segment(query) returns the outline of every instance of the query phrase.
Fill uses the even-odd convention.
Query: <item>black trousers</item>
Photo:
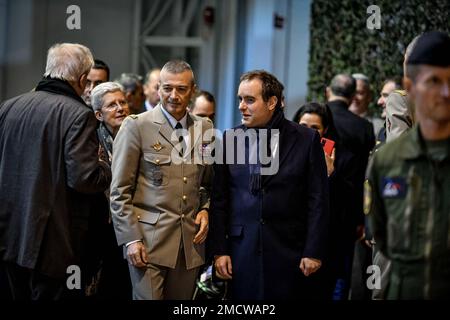
[[[2,288],[9,288],[3,291],[1,296],[5,296],[7,299],[18,300],[58,300],[68,296],[68,291],[66,287],[65,279],[55,279],[42,274],[34,270],[21,267],[14,263],[4,262],[0,262],[0,278]]]

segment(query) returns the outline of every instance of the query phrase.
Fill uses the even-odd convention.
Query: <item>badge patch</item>
[[[211,156],[212,149],[210,145],[210,143],[203,143],[199,145],[199,152],[202,157],[207,157]]]
[[[164,146],[160,144],[159,140],[157,143],[152,146],[153,149],[158,152],[164,148]]]
[[[381,187],[382,188],[381,192],[383,197],[386,198],[405,198],[407,190],[406,182],[404,178],[400,177],[384,177],[383,180]]]

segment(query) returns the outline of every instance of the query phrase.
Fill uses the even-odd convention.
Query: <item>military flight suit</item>
[[[392,261],[392,267],[386,299],[425,299],[450,298],[450,138],[437,144],[424,141],[417,126],[391,143],[385,145],[375,154],[365,192],[365,209],[369,216],[376,243],[382,253]]]
[[[408,98],[406,91],[402,90],[394,90],[388,97],[386,103],[386,142],[389,142],[398,137],[404,132],[411,128],[414,123],[414,108],[412,103]]]

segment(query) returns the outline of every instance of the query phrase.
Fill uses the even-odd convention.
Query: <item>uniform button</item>
[[[181,218],[184,218],[186,216],[183,214],[182,213]]]
[[[187,177],[183,177],[183,182],[186,183],[187,183]]]
[[[187,196],[185,195],[183,195],[182,198],[185,202],[187,200]]]
[[[159,165],[160,161],[160,159],[156,159],[156,164]]]
[[[261,218],[260,221],[261,224],[265,224],[265,220]]]
[[[140,215],[139,216],[138,214],[137,219],[140,219]]]

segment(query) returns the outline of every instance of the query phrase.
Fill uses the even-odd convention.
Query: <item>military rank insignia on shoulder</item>
[[[137,119],[138,117],[138,115],[134,114],[130,114],[129,117],[133,119]]]
[[[402,96],[407,96],[407,94],[405,90],[395,90],[393,91],[401,95]]]

